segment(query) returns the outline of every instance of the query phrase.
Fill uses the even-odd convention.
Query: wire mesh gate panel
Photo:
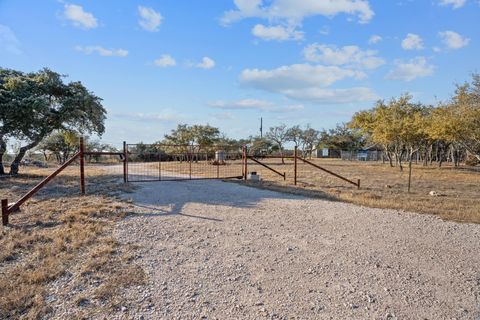
[[[197,145],[175,145],[153,144],[126,144],[127,164],[127,181],[132,182],[165,181],[191,180],[204,179],[241,179],[243,175],[243,165],[242,150],[236,149],[232,147],[226,147],[218,146],[205,148]]]

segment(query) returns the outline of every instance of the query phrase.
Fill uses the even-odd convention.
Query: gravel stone
[[[136,307],[108,318],[148,319],[442,319],[480,319],[480,225],[446,222],[434,216],[391,210],[367,208],[346,203],[307,198],[218,181],[140,183],[137,189],[124,197],[131,198],[135,213],[118,223],[115,236],[123,243],[133,243],[138,246],[135,253],[148,278],[146,286],[130,288],[123,297]]]

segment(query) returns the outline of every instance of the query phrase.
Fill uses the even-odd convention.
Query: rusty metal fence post
[[[129,148],[127,143],[126,146],[125,156],[126,172],[126,181],[129,182]]]
[[[9,215],[8,204],[8,200],[6,199],[2,199],[1,202],[2,220],[2,224],[3,226],[7,226],[9,222]]]
[[[191,149],[188,155],[187,154],[189,161],[189,179],[192,179],[192,169],[193,155],[191,151]]]
[[[243,170],[244,178],[245,182],[247,180],[248,164],[248,151],[246,146],[244,146],[243,149]]]
[[[297,185],[297,176],[298,154],[298,148],[299,147],[295,146],[294,151],[294,185]]]
[[[158,157],[158,166],[159,172],[158,170],[159,178],[158,180],[161,181],[162,179],[162,167],[161,163],[162,161],[162,157],[160,152],[157,153]]]
[[[124,155],[123,162],[123,178],[125,184],[127,181],[127,146],[126,141],[123,141],[123,151]]]
[[[85,193],[85,164],[84,145],[84,137],[80,137],[80,148],[79,152],[80,162],[80,180],[81,194],[84,195]]]

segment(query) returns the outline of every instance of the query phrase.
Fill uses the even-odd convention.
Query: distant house
[[[341,158],[341,151],[336,149],[326,148],[315,148],[312,153],[313,157],[320,158]]]
[[[341,153],[341,159],[343,160],[347,160],[354,161],[352,160],[361,161],[377,161],[381,160],[382,154],[383,151],[381,150],[376,146],[371,146],[369,147],[363,148],[359,150],[352,151],[348,151],[342,150]]]

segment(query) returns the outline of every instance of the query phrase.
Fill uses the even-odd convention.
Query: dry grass
[[[35,198],[25,204],[21,212],[14,214],[10,217],[11,226],[0,229],[0,305],[0,319],[26,318],[30,319],[45,318],[55,315],[55,303],[70,302],[79,306],[78,318],[87,318],[103,310],[107,311],[111,308],[117,308],[121,302],[120,293],[125,287],[142,283],[144,279],[143,271],[136,266],[133,259],[127,252],[129,248],[122,247],[111,236],[115,221],[125,216],[128,211],[128,205],[113,198],[110,194],[123,191],[124,185],[114,182],[117,178],[101,173],[95,176],[91,173],[92,183],[89,190],[96,195],[79,196],[77,169],[71,168],[57,178]],[[34,169],[15,177],[2,178],[0,188],[1,198],[16,199],[52,169]]]
[[[291,189],[293,182],[293,161],[287,161],[283,166],[280,160],[270,159],[266,161],[279,171],[288,173],[286,181],[272,172],[257,165],[249,165],[249,171],[257,171],[265,181],[261,184],[265,187],[281,188],[286,191],[295,192],[299,189],[305,190],[311,195],[324,196],[334,200],[345,201],[370,207],[398,209],[408,211],[438,215],[444,219],[466,222],[480,223],[480,172],[479,168],[455,168],[447,166],[440,169],[436,167],[425,167],[418,165],[413,165],[411,193],[407,192],[408,178],[408,167],[402,172],[397,168],[392,168],[379,162],[363,162],[334,160],[314,159],[313,162],[319,165],[354,181],[361,178],[361,190],[309,165],[298,162],[298,184],[296,189]],[[436,191],[438,196],[429,195],[430,191]]]

